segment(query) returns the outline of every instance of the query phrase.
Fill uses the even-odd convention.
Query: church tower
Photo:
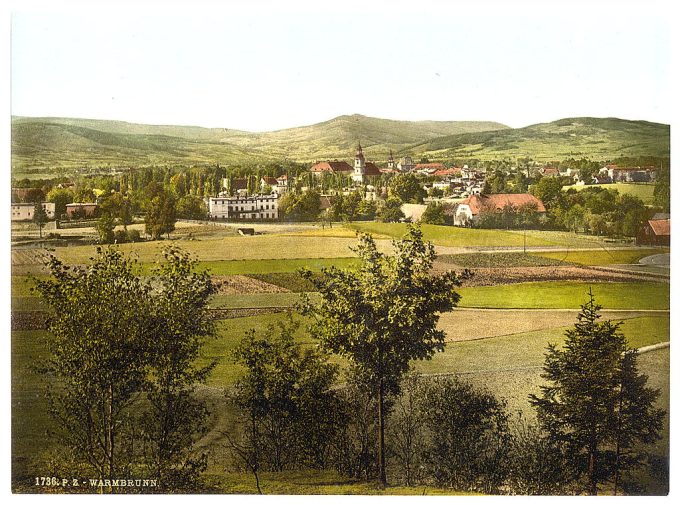
[[[355,157],[354,164],[354,172],[352,178],[354,182],[363,183],[365,178],[365,173],[366,171],[365,160],[361,146],[359,142]]]
[[[391,149],[390,150],[389,157],[387,163],[387,168],[390,169],[394,169],[396,168],[396,164],[393,157],[393,153]]]

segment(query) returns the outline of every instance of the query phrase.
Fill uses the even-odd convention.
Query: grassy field
[[[524,243],[523,235],[501,230],[493,230],[475,229],[423,224],[421,227],[426,241],[430,241],[437,245],[452,247],[470,247],[474,246],[495,247],[521,247]],[[398,238],[402,237],[406,231],[406,224],[400,223],[355,222],[345,225],[351,229],[373,234]],[[527,240],[527,246],[545,246],[560,245],[555,242],[543,239],[538,236],[529,236]]]
[[[235,260],[223,261],[199,262],[198,268],[207,270],[213,275],[265,274],[276,273],[293,273],[302,268],[316,271],[333,266],[344,269],[354,267],[359,264],[358,258],[340,258],[327,258],[291,259]]]
[[[155,262],[162,258],[161,251],[167,245],[177,245],[203,262],[210,262],[234,260],[256,260],[269,259],[273,260],[346,258],[352,255],[350,247],[356,245],[356,239],[343,237],[321,240],[317,237],[274,235],[258,235],[256,236],[237,236],[214,239],[174,242],[176,241],[144,242],[114,246],[119,250],[143,263]],[[69,264],[86,264],[96,252],[96,246],[75,246],[56,249],[54,254],[63,261]],[[390,241],[378,241],[378,248],[385,252],[391,251]],[[24,251],[12,251],[13,261],[16,254]]]
[[[553,282],[536,282],[505,285],[460,288],[459,292],[462,296],[461,307],[518,308],[578,308],[587,301],[588,290],[591,286],[597,302],[607,309],[670,309],[670,285],[665,283],[616,283],[596,282],[590,283],[566,281],[557,283]]]
[[[549,252],[531,253],[532,255],[560,262],[566,262],[584,265],[588,265],[631,264],[638,263],[640,259],[648,256],[670,252],[669,248],[659,248],[653,249],[633,249],[625,250],[619,249],[595,251],[581,251]]]
[[[654,204],[654,192],[655,184],[629,183],[613,183],[611,184],[602,184],[595,186],[576,186],[578,185],[565,186],[561,189],[565,191],[572,189],[579,191],[589,187],[594,187],[606,189],[615,190],[619,192],[619,194],[626,194],[634,196],[641,199],[645,204],[650,205]]]

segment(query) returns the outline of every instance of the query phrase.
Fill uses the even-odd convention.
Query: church
[[[368,177],[373,177],[382,175],[379,169],[373,162],[366,162],[361,145],[359,142],[354,161],[354,171],[352,175],[352,180],[356,183],[362,184],[366,183]]]

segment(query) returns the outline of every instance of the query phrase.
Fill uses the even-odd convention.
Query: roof
[[[365,170],[364,174],[368,176],[374,176],[381,175],[380,169],[373,163],[372,162],[369,162],[365,163]]]
[[[649,220],[648,223],[651,228],[653,232],[656,236],[670,236],[671,232],[670,219],[663,219],[661,220]]]
[[[354,169],[347,163],[343,161],[325,161],[317,163],[311,167],[310,171],[315,172],[350,172]]]
[[[416,170],[420,169],[432,169],[441,170],[445,169],[444,165],[441,163],[420,163],[415,165]]]
[[[457,174],[460,174],[460,169],[458,168],[450,168],[448,169],[442,169],[435,171],[433,175],[436,177],[442,177],[449,176]]]
[[[72,203],[64,205],[67,207],[73,207],[92,206],[97,206],[98,204],[93,202],[91,203]]]
[[[266,176],[261,178],[264,180],[265,184],[270,185],[270,186],[277,185],[278,183],[277,179],[274,177]]]
[[[546,174],[559,174],[559,169],[554,167],[545,167],[541,169],[541,173]]]
[[[334,199],[332,196],[328,195],[321,195],[320,198],[320,210],[325,210],[331,207],[332,207]]]
[[[496,210],[501,210],[509,205],[518,208],[526,205],[535,204],[538,212],[546,212],[545,208],[541,200],[529,194],[493,194],[491,195],[473,195],[460,202],[469,206],[473,215],[479,214],[482,209],[489,208]]]
[[[247,189],[248,185],[248,182],[246,178],[234,178],[231,183],[231,189],[234,190],[242,190]]]

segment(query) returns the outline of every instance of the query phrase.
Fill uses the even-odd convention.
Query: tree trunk
[[[385,462],[385,445],[384,432],[385,426],[384,419],[385,415],[384,410],[384,383],[382,377],[379,381],[378,394],[378,419],[379,423],[378,436],[378,462],[379,482],[384,488],[387,484]]]
[[[596,448],[591,448],[589,455],[589,463],[588,474],[590,486],[590,495],[595,496],[597,495],[598,488],[597,487],[597,481],[595,473],[596,457]]]
[[[113,387],[110,383],[108,393],[109,397],[108,408],[108,422],[107,431],[108,449],[109,453],[108,457],[109,467],[109,478],[112,479],[114,478],[114,433],[113,410],[114,395],[113,394]]]

